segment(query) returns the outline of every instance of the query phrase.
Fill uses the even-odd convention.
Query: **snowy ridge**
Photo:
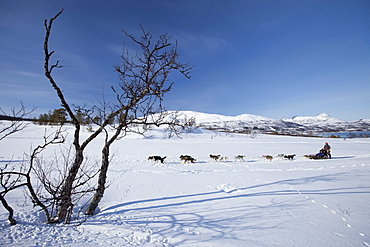
[[[244,114],[233,117],[234,116],[227,116],[216,114],[212,114],[189,111],[182,111],[181,113],[184,117],[188,118],[192,117],[195,118],[195,123],[197,127],[213,130],[228,132],[243,133],[249,133],[254,130],[263,133],[293,134],[302,134],[316,132],[334,132],[357,131],[370,131],[370,121],[366,120],[361,120],[350,122],[348,122],[332,117],[324,112],[316,116],[305,116],[303,117],[297,116],[290,119],[285,118],[278,120],[250,114]]]
[[[189,117],[193,117],[196,119],[197,123],[220,122],[237,121],[266,121],[272,121],[273,119],[268,118],[260,116],[249,114],[244,114],[236,116],[226,116],[218,114],[213,114],[203,113],[191,111],[181,111],[182,114]]]
[[[344,121],[334,118],[329,115],[325,113],[321,113],[321,114],[311,117],[313,116],[300,117],[298,116],[291,119],[284,119],[284,121],[294,122],[300,124],[310,124],[329,123],[339,123],[344,122]]]

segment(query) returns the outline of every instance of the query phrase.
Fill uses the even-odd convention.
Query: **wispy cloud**
[[[106,44],[105,47],[106,49],[116,55],[121,56],[123,51],[123,45],[114,44],[112,43],[108,43],[110,44]]]
[[[36,73],[34,72],[25,71],[15,70],[11,70],[13,71],[9,71],[9,73],[19,75],[19,76],[32,77],[36,78],[37,77],[43,77],[43,74]]]
[[[188,50],[199,53],[207,51],[214,52],[225,49],[229,44],[228,43],[225,39],[218,37],[200,34],[191,33],[187,32],[175,32],[174,37],[174,38],[178,40],[179,44],[179,46]]]

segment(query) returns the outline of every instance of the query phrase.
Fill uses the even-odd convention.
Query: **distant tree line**
[[[33,121],[38,124],[41,125],[63,125],[67,123],[71,123],[71,119],[68,115],[66,110],[64,108],[60,108],[58,109],[50,110],[46,113],[40,114],[38,118],[34,118]],[[76,111],[75,109],[75,114],[78,121],[81,125],[89,125],[93,122],[99,122],[99,117],[94,117],[92,120],[90,115],[83,111],[79,109],[77,109]]]

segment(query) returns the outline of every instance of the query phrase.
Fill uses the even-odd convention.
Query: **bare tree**
[[[45,75],[56,92],[62,106],[66,111],[74,127],[73,145],[74,147],[74,158],[72,163],[68,169],[68,174],[63,184],[58,197],[59,199],[59,208],[55,217],[54,222],[69,222],[69,216],[73,208],[72,197],[73,186],[84,159],[84,151],[88,144],[98,136],[103,131],[104,127],[111,123],[113,119],[123,111],[123,109],[117,109],[109,114],[107,116],[102,122],[99,128],[83,141],[80,140],[81,124],[78,117],[78,112],[74,112],[65,98],[63,92],[57,84],[52,75],[53,70],[57,68],[62,68],[62,67],[57,60],[54,64],[50,64],[50,60],[55,51],[49,51],[49,40],[53,23],[62,13],[63,8],[58,14],[49,20],[45,20],[44,25],[46,32],[44,42],[44,50],[45,58],[44,67]]]
[[[162,105],[163,96],[171,90],[173,82],[169,82],[169,74],[174,71],[180,72],[185,78],[190,78],[189,73],[191,69],[191,65],[178,62],[179,54],[176,41],[173,45],[168,34],[161,35],[157,40],[154,40],[152,33],[146,31],[141,27],[142,34],[140,38],[137,38],[123,30],[124,34],[139,48],[134,56],[130,56],[128,50],[125,50],[122,56],[122,64],[114,67],[119,76],[120,82],[118,90],[112,87],[112,89],[116,95],[118,105],[115,107],[123,110],[116,120],[116,124],[112,125],[115,130],[110,138],[108,131],[105,132],[106,136],[104,145],[102,149],[102,159],[97,189],[91,202],[85,212],[88,215],[93,215],[97,207],[105,192],[106,180],[109,163],[110,146],[116,140],[124,136],[129,132],[144,133],[152,126],[167,125],[172,131],[176,131],[176,126],[185,127],[187,123],[178,121],[176,112],[167,112]]]
[[[88,144],[104,131],[106,136],[104,145],[102,149],[102,162],[97,187],[94,198],[86,211],[88,215],[93,214],[105,191],[106,175],[109,164],[109,150],[112,143],[120,137],[124,136],[127,132],[139,130],[134,126],[141,125],[143,130],[147,130],[150,125],[170,124],[169,126],[179,125],[175,118],[166,118],[162,104],[163,96],[171,90],[173,83],[168,82],[170,72],[177,71],[189,79],[190,65],[178,62],[177,42],[172,45],[167,34],[161,36],[154,43],[151,32],[147,32],[142,28],[143,35],[138,39],[124,31],[125,35],[135,44],[140,47],[140,51],[134,57],[130,57],[127,50],[122,56],[123,63],[114,67],[120,78],[120,83],[118,89],[111,87],[117,98],[117,103],[112,106],[104,106],[98,114],[98,129],[82,142],[80,138],[81,123],[77,115],[86,110],[82,107],[76,107],[77,111],[73,111],[67,102],[62,91],[51,74],[55,68],[62,68],[58,61],[51,65],[50,60],[55,51],[49,51],[49,39],[53,23],[62,13],[63,8],[57,15],[44,23],[46,33],[44,41],[45,62],[44,66],[45,74],[58,96],[62,106],[69,116],[74,127],[73,145],[74,149],[74,157],[73,161],[68,169],[67,176],[58,194],[59,208],[52,222],[69,222],[69,216],[73,207],[72,196],[75,181],[84,159],[84,150]],[[97,119],[87,109],[84,114],[93,122]],[[115,129],[114,133],[110,138],[107,130],[108,124]],[[156,113],[162,113],[159,117]]]

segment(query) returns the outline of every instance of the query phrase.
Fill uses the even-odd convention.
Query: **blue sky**
[[[106,1],[100,0],[82,1],[0,0],[0,107],[4,110],[19,106],[20,100],[27,108],[38,107],[33,116],[61,107],[58,99],[43,73],[43,41],[45,33],[43,21],[52,17],[63,7],[64,11],[54,24],[49,48],[56,51],[53,58],[59,60],[63,68],[55,71],[54,76],[70,104],[91,104],[104,93],[108,97],[112,94],[109,87],[119,82],[112,66],[119,63],[124,42],[130,46],[121,30],[140,35],[140,24],[157,35],[168,33],[179,42],[180,61],[194,65],[190,80],[173,74],[175,84],[172,91],[165,97],[165,105],[171,110],[189,110],[233,116],[247,113],[277,119],[295,116],[313,116],[324,112],[339,119],[351,121],[363,118],[370,119],[370,0],[158,0]]]

